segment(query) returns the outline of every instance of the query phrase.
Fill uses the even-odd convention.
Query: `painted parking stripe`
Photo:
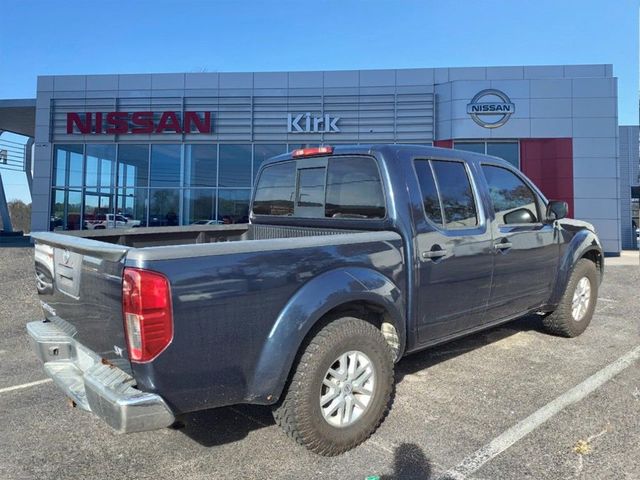
[[[635,348],[573,388],[558,397],[506,431],[466,458],[462,462],[439,477],[440,480],[463,480],[478,470],[485,464],[504,451],[554,416],[565,408],[581,400],[640,359],[640,346]]]
[[[53,381],[49,378],[45,379],[44,379],[28,383],[13,386],[0,389],[0,394],[17,390],[19,390],[31,387],[50,382]]]

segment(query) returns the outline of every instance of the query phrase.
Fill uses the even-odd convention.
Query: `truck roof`
[[[412,155],[430,157],[461,160],[471,163],[491,160],[491,162],[511,168],[514,168],[510,163],[498,157],[461,150],[423,145],[407,144],[361,144],[357,145],[334,145],[332,153],[309,156],[308,158],[316,158],[320,156],[351,155],[371,155],[379,152],[384,157],[387,155],[395,156],[394,153],[401,152],[410,152]],[[290,152],[276,156],[264,162],[263,166],[270,164],[294,159],[292,150]],[[296,160],[304,160],[304,157],[295,157]]]

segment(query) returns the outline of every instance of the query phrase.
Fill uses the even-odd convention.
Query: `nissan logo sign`
[[[476,123],[485,128],[496,128],[504,125],[515,111],[515,106],[504,92],[494,89],[485,89],[476,94],[467,106],[467,112]]]

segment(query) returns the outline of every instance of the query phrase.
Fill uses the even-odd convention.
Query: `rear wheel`
[[[394,381],[393,364],[393,354],[380,330],[363,320],[352,317],[343,317],[333,321],[318,332],[305,348],[299,360],[286,393],[274,410],[274,419],[292,439],[314,452],[326,456],[338,455],[357,446],[369,437],[381,423],[390,405]]]
[[[556,310],[543,319],[544,326],[552,334],[568,337],[575,337],[583,333],[591,321],[596,305],[599,281],[599,276],[596,266],[592,261],[582,258],[576,264],[570,278],[565,292]]]

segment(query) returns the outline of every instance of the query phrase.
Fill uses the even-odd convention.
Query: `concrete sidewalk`
[[[636,250],[622,250],[620,257],[605,257],[605,267],[626,266],[640,266],[640,251]]]

